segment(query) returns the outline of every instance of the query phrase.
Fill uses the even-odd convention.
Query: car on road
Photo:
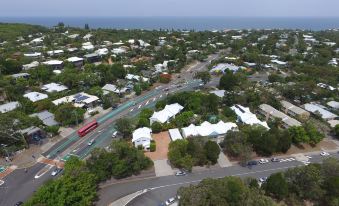
[[[112,104],[112,108],[113,110],[117,108],[118,106],[118,104],[114,104],[113,106]]]
[[[51,175],[54,176],[58,175],[62,170],[62,168],[56,168],[56,169],[52,171]]]
[[[17,206],[23,205],[23,202],[22,201],[19,201],[14,205]]]
[[[250,160],[252,161],[248,161],[247,164],[249,166],[254,166],[258,164],[258,162],[254,160]]]
[[[187,173],[184,171],[177,171],[175,174],[175,176],[185,176]]]
[[[165,201],[165,205],[167,206],[173,204],[175,202],[175,198],[173,197],[171,198],[169,198],[169,199]]]
[[[96,141],[93,139],[88,142],[88,146],[90,146]]]
[[[259,182],[262,183],[264,183],[267,179],[267,177],[261,177],[260,179],[259,177]]]
[[[0,180],[0,186],[4,184],[4,181],[2,180]]]
[[[118,131],[114,131],[112,134],[112,138],[113,138],[117,137]]]
[[[271,162],[280,162],[280,159],[273,157],[272,159],[271,157]]]
[[[265,164],[269,162],[267,159],[260,159],[259,162],[261,164]]]
[[[328,156],[331,155],[327,152],[321,152],[320,155],[323,156]]]

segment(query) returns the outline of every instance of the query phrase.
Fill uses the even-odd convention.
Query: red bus
[[[96,120],[92,121],[92,122],[87,124],[78,130],[78,135],[81,137],[85,136],[87,134],[96,128],[97,128],[98,124]]]

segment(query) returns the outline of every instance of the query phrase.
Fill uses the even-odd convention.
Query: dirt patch
[[[162,132],[157,134],[153,134],[152,137],[153,139],[156,143],[156,151],[154,152],[145,152],[145,155],[154,161],[156,160],[160,160],[167,159],[168,148],[169,144],[171,141],[169,135],[170,134],[166,131],[167,132]]]
[[[334,150],[338,147],[337,146],[332,140],[328,140],[326,139],[322,141],[314,147],[313,147],[308,144],[302,144],[301,147],[296,147],[298,146],[292,145],[291,147],[287,152],[285,155],[288,155],[300,153],[305,153],[317,151],[326,150]]]

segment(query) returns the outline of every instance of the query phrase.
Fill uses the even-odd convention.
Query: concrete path
[[[173,175],[174,173],[173,169],[171,167],[168,163],[168,160],[166,159],[162,160],[155,160],[154,163],[155,172],[157,177],[164,176]]]
[[[229,167],[233,165],[232,164],[227,157],[223,152],[220,152],[219,156],[218,161],[219,166],[223,168],[225,167]]]

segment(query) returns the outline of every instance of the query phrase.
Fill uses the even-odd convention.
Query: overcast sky
[[[53,16],[57,17],[72,16],[156,16],[247,16],[279,16],[301,16],[324,17],[339,17],[339,0],[0,0],[0,16],[14,17],[31,16]]]

